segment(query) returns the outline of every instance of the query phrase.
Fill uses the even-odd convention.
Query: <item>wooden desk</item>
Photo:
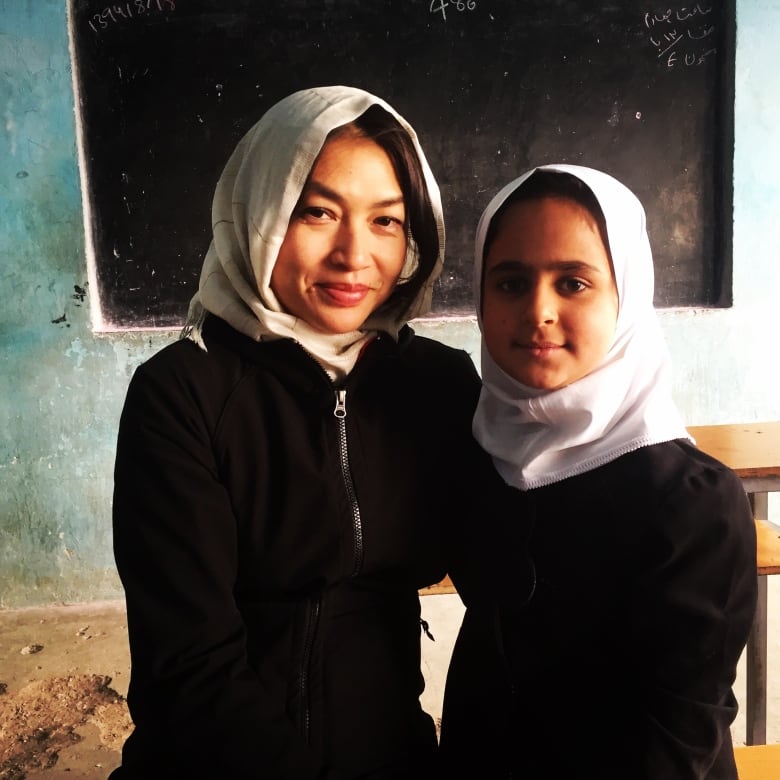
[[[734,470],[741,479],[751,501],[755,518],[763,520],[768,520],[768,492],[780,491],[780,421],[764,423],[689,426],[688,431],[695,439],[700,449],[716,458]]]
[[[768,493],[780,490],[780,422],[694,426],[688,428],[700,449],[716,458],[731,468],[740,477],[747,493],[757,524],[759,581],[757,613],[747,646],[747,679],[746,742],[749,746],[766,743],[767,673],[767,575],[780,573],[780,529],[768,523]]]

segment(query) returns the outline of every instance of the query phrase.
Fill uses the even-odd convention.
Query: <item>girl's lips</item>
[[[563,345],[550,342],[530,342],[517,345],[528,351],[532,356],[541,358],[550,356],[552,354],[557,350],[562,349]]]
[[[370,291],[370,287],[363,285],[354,285],[339,283],[322,283],[317,286],[325,294],[323,295],[337,305],[347,307],[357,305],[363,301]]]

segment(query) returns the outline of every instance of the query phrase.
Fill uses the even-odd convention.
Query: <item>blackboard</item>
[[[564,0],[288,0],[279,3],[256,0],[71,0],[69,11],[89,236],[97,288],[90,292],[105,329],[177,328],[183,321],[209,240],[211,196],[221,170],[237,141],[270,105],[297,88],[338,83],[359,86],[385,98],[415,125],[442,190],[448,234],[446,269],[435,291],[433,316],[472,314],[471,275],[473,233],[480,213],[496,189],[533,164],[571,162],[601,168],[625,182],[644,202],[657,267],[656,303],[659,307],[731,305],[731,242],[735,3],[710,0],[669,6],[631,0],[603,3]]]

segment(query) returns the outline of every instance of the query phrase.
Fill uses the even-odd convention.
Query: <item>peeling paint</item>
[[[71,343],[70,347],[64,353],[66,357],[70,358],[75,357],[76,360],[75,365],[75,370],[81,370],[83,367],[83,362],[88,354],[87,350],[84,346],[80,338],[76,338]]]

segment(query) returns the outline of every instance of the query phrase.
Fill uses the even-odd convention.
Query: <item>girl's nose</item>
[[[533,287],[528,297],[526,316],[533,325],[549,324],[557,319],[557,296],[554,290],[547,285],[542,284],[538,284]]]

